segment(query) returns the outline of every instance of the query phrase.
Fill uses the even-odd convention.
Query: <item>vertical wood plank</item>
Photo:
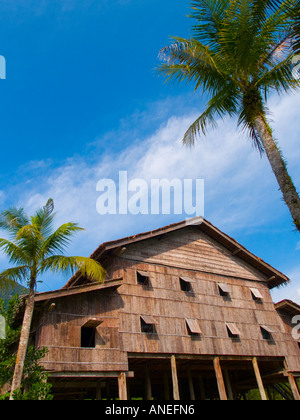
[[[223,401],[229,400],[228,399],[227,397],[225,385],[221,368],[220,361],[219,357],[215,357],[214,360],[214,367],[217,380],[217,382],[220,398]]]
[[[170,400],[169,382],[169,381],[167,372],[166,374],[165,372],[164,375],[164,399],[166,400]]]
[[[152,401],[152,393],[151,380],[148,365],[146,368],[146,377],[145,386],[146,400],[150,401],[151,399]]]
[[[179,386],[178,381],[177,368],[176,363],[176,359],[174,355],[171,358],[171,369],[172,373],[173,391],[173,399],[176,401],[180,400]]]
[[[202,376],[199,377],[200,393],[200,400],[205,400],[206,398],[205,390],[204,381]]]
[[[267,400],[267,396],[264,387],[260,372],[258,364],[257,359],[255,356],[252,360],[252,362],[256,378],[262,400],[266,401]]]
[[[193,383],[193,379],[191,374],[191,370],[189,368],[188,370],[188,379],[190,395],[190,399],[193,401],[195,401],[196,400],[195,395],[194,387]]]
[[[102,400],[102,394],[101,385],[101,381],[99,381],[98,383],[97,381],[96,390],[96,400]]]
[[[234,400],[233,392],[230,381],[229,373],[227,369],[225,369],[224,372],[224,377],[229,400]]]
[[[126,401],[127,399],[127,392],[126,377],[126,373],[123,372],[119,375],[118,379],[119,395],[119,399],[122,401]]]
[[[288,365],[286,361],[284,361],[284,366],[287,372],[289,382],[294,398],[296,401],[300,401],[300,395],[298,387],[294,377],[288,370]]]

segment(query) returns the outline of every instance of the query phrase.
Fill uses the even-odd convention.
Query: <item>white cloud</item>
[[[118,152],[95,153],[97,146],[102,144],[100,139],[90,147],[88,156],[69,158],[61,167],[52,168],[49,161],[31,162],[21,170],[31,174],[31,179],[18,187],[18,191],[11,189],[10,194],[18,197],[18,202],[30,213],[46,202],[49,197],[53,197],[58,214],[58,223],[69,221],[76,221],[87,230],[85,235],[81,235],[72,245],[70,252],[78,254],[88,255],[102,242],[152,229],[185,218],[176,216],[100,216],[96,210],[96,202],[99,195],[96,190],[96,183],[103,178],[117,179],[119,170],[128,170],[129,178],[142,178],[148,181],[154,178],[166,178],[170,180],[174,178],[205,178],[205,216],[220,228],[232,232],[239,229],[260,226],[271,220],[277,220],[285,209],[276,181],[266,158],[260,159],[258,152],[249,144],[249,140],[236,130],[236,122],[232,120],[221,121],[218,129],[211,132],[192,149],[184,147],[181,142],[184,132],[197,115],[193,113],[181,116],[170,116],[162,125],[157,125],[160,120],[151,106],[151,114],[141,116],[142,122],[151,120],[156,123],[152,132],[145,138],[138,133],[135,126],[139,118],[136,114],[131,121],[122,123],[120,129],[108,134],[105,139],[107,144],[120,137],[128,140],[134,128],[134,141]],[[298,110],[295,97],[284,97],[279,101],[274,99],[272,104],[276,131],[293,171],[298,167],[299,157],[295,151],[297,138],[297,118]],[[169,116],[172,108],[170,102],[164,101],[164,107],[169,106]],[[295,170],[295,178],[299,182],[299,173]],[[163,113],[158,103],[158,113]],[[163,117],[168,113],[164,110]]]
[[[272,295],[274,302],[278,302],[285,299],[288,299],[300,304],[300,266],[296,266],[298,267],[295,267],[289,272],[287,274],[291,281],[287,286],[281,287],[272,291]]]

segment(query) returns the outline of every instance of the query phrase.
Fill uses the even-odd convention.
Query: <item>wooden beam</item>
[[[267,396],[264,388],[263,383],[260,372],[258,364],[257,359],[255,356],[252,360],[252,362],[256,378],[262,400],[266,401],[267,400]]]
[[[116,378],[119,376],[119,372],[102,371],[100,372],[77,372],[73,371],[75,372],[50,372],[49,374],[49,378],[69,378],[73,379],[86,378],[84,379],[91,378]],[[129,372],[125,372],[126,377],[130,378],[134,378],[134,372],[132,371],[127,371]]]
[[[191,374],[191,370],[189,368],[188,370],[188,379],[190,395],[190,399],[193,401],[195,401],[196,400],[195,395],[194,387],[193,383],[193,379]]]
[[[214,360],[214,367],[217,380],[217,382],[220,398],[223,401],[229,400],[228,399],[227,397],[225,385],[221,368],[220,361],[219,357],[215,357]]]
[[[173,397],[174,401],[176,401],[180,400],[179,386],[178,381],[176,359],[174,355],[171,357],[171,369],[172,373],[173,391]]]
[[[202,376],[199,377],[200,393],[200,400],[205,400],[206,398],[205,390],[204,381]]]
[[[96,400],[102,400],[101,384],[100,380],[98,383],[97,381],[96,390]]]
[[[233,392],[230,380],[228,369],[225,369],[224,372],[224,377],[227,391],[229,400],[234,400]]]
[[[164,376],[164,399],[167,400],[165,401],[170,400],[170,396],[169,383],[168,375],[165,371]]]
[[[146,375],[145,388],[146,400],[151,401],[152,399],[152,392],[151,381],[150,374],[148,366],[146,368]]]
[[[118,377],[119,398],[121,401],[125,401],[128,399],[127,392],[126,375],[125,371],[124,373],[123,371]]]
[[[298,387],[295,379],[292,373],[288,371],[288,365],[286,361],[284,361],[284,365],[286,370],[289,382],[293,395],[294,399],[300,401],[300,395]]]

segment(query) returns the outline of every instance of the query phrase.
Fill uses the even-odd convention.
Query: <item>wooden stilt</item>
[[[97,382],[96,389],[96,400],[102,400],[101,382],[99,382],[101,381]]]
[[[221,368],[220,364],[220,360],[219,357],[215,357],[214,360],[214,367],[217,380],[218,387],[220,398],[222,401],[226,401],[228,399],[227,397],[225,385]]]
[[[167,372],[166,374],[165,372],[164,375],[164,399],[166,400],[170,400],[169,382],[169,381]]]
[[[126,377],[126,373],[122,372],[119,376],[118,379],[119,395],[119,399],[125,401],[127,400],[127,392]]]
[[[191,373],[191,371],[192,370],[188,369],[188,379],[190,395],[190,398],[193,402],[196,398],[195,397],[195,393],[194,389],[193,380]]]
[[[200,378],[199,376],[200,392],[200,400],[205,400],[206,398],[204,383],[202,375]]]
[[[233,392],[232,389],[230,381],[229,373],[227,369],[225,369],[224,372],[224,378],[226,386],[228,397],[229,400],[234,400]]]
[[[174,355],[171,358],[171,369],[172,373],[173,391],[173,399],[176,401],[180,400],[179,388],[177,372],[176,359]]]
[[[152,393],[151,380],[148,365],[146,368],[146,377],[145,386],[146,400],[152,400]]]
[[[300,401],[300,395],[298,387],[295,379],[292,373],[290,372],[289,372],[287,363],[288,362],[284,361],[284,366],[287,372],[289,383],[295,400],[298,401],[296,400]]]
[[[262,400],[266,401],[267,400],[267,396],[264,388],[263,383],[260,372],[258,364],[257,359],[255,356],[252,360],[252,362],[256,378]]]

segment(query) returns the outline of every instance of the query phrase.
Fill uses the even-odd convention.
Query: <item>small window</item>
[[[137,282],[139,285],[146,286],[150,286],[150,278],[148,273],[146,272],[141,271],[137,271]]]
[[[193,293],[193,290],[192,283],[196,282],[195,281],[186,277],[180,277],[180,286],[182,291],[187,292]]]
[[[95,348],[95,342],[96,328],[94,327],[81,327],[81,347],[84,348]]]
[[[155,325],[157,325],[157,322],[151,317],[147,315],[144,315],[140,317],[141,327],[141,332],[143,333],[150,334],[154,334],[156,333],[156,329]]]
[[[186,322],[188,333],[191,336],[198,336],[202,334],[202,330],[201,329],[198,320],[192,319],[186,319]]]
[[[264,340],[272,341],[273,340],[272,333],[275,332],[268,327],[266,326],[261,326],[260,328],[261,330],[262,336]]]
[[[225,284],[221,283],[218,283],[218,287],[220,296],[229,298],[231,293],[231,290],[229,286]]]
[[[229,337],[235,339],[240,337],[241,335],[240,331],[234,323],[226,323],[227,330],[228,334]]]
[[[261,302],[263,298],[262,294],[261,293],[258,289],[252,288],[250,288],[253,300],[255,301],[259,301]]]

